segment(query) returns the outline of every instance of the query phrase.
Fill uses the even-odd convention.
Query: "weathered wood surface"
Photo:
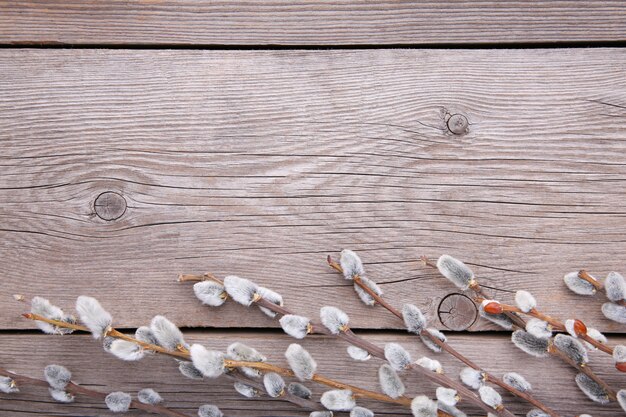
[[[562,283],[563,273],[583,267],[601,276],[612,270],[625,271],[624,217],[626,210],[626,50],[603,49],[545,50],[201,51],[81,50],[0,50],[0,166],[0,278],[0,329],[32,328],[32,324],[19,319],[21,307],[9,301],[11,294],[43,295],[69,310],[79,294],[95,295],[113,312],[118,326],[135,328],[161,312],[182,326],[261,327],[277,325],[257,312],[248,315],[231,303],[211,313],[194,299],[189,286],[175,283],[177,273],[212,271],[219,275],[236,274],[277,290],[301,313],[315,317],[323,304],[340,306],[350,314],[355,328],[398,328],[398,320],[360,305],[347,283],[325,265],[325,256],[347,246],[360,252],[371,274],[397,306],[409,301],[433,312],[440,298],[455,290],[434,272],[419,265],[418,256],[451,253],[472,265],[485,284],[499,288],[497,296],[510,301],[509,291],[525,288],[536,294],[545,312],[564,318],[583,315],[591,325],[605,331],[622,332],[624,328],[601,317],[601,298],[587,300],[569,293]],[[109,190],[123,196],[127,206],[117,220],[105,221],[95,214],[94,200]],[[458,112],[470,119],[469,133],[458,136],[447,131],[446,116]],[[110,207],[107,215],[117,215],[121,207]]]
[[[375,2],[359,0],[333,1],[310,0],[295,2],[195,1],[184,0],[116,1],[111,2],[52,0],[16,1],[0,1],[0,44],[70,44],[115,45],[150,44],[173,45],[297,45],[482,44],[611,41],[625,41],[626,5],[622,0],[586,1],[502,1],[461,2],[448,0],[437,2]]]
[[[131,363],[121,361],[101,350],[100,343],[85,335],[56,337],[41,335],[0,335],[0,363],[12,370],[39,378],[43,368],[49,363],[59,363],[71,369],[76,382],[103,391],[121,390],[132,393],[149,386],[160,392],[170,407],[192,414],[201,403],[215,403],[230,417],[247,416],[267,416],[270,409],[272,416],[304,416],[309,414],[289,404],[267,398],[247,400],[237,394],[227,380],[190,381],[178,373],[176,363],[170,358],[154,357]],[[589,401],[578,391],[573,380],[575,372],[557,360],[532,358],[513,347],[508,338],[502,335],[483,335],[478,346],[475,337],[467,335],[450,335],[450,343],[461,352],[498,375],[511,371],[522,372],[532,384],[537,398],[568,416],[586,412],[596,417],[612,417],[619,414],[617,405],[602,406]],[[381,362],[376,358],[364,363],[350,360],[341,341],[319,337],[308,337],[300,343],[317,359],[319,374],[378,391],[377,369]],[[31,415],[96,416],[107,415],[102,406],[88,399],[79,399],[76,404],[67,406],[54,404],[43,389],[25,388],[20,395],[0,395],[0,412],[7,417]],[[268,356],[270,362],[286,366],[283,351],[295,340],[281,334],[257,334],[213,331],[215,332],[192,333],[186,338],[191,342],[200,342],[212,349],[224,350],[232,341],[241,341],[258,349]],[[424,355],[434,357],[416,338],[398,333],[371,335],[367,338],[381,346],[390,341],[402,343],[416,359]],[[591,353],[592,368],[614,387],[623,387],[624,379],[613,367],[608,356],[598,353]],[[404,378],[408,395],[424,394],[434,396],[435,385],[407,374]],[[362,405],[370,407],[379,415],[409,415],[408,411],[400,407],[361,401]],[[435,357],[441,361],[447,373],[457,379],[461,366],[451,356],[440,354]],[[519,415],[524,415],[530,407],[505,393],[502,397],[509,408]],[[307,383],[313,389],[317,400],[325,388]],[[485,415],[470,407],[465,410],[472,416]],[[613,337],[614,342],[626,343],[626,337]],[[129,414],[139,416],[139,411]]]

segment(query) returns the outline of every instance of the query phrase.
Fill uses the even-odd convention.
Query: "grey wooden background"
[[[430,313],[438,327],[436,305],[455,288],[418,263],[419,256],[448,253],[467,261],[500,298],[511,301],[510,291],[524,288],[534,293],[545,311],[563,318],[578,317],[608,334],[614,343],[625,343],[624,328],[601,317],[599,299],[586,300],[568,293],[562,283],[563,273],[584,267],[597,275],[626,270],[626,51],[621,48],[626,27],[626,6],[620,1],[380,3],[352,1],[329,3],[138,1],[114,2],[0,1],[0,84],[0,364],[35,377],[47,363],[63,363],[74,371],[77,382],[104,390],[155,387],[176,408],[190,412],[203,402],[215,402],[228,416],[307,415],[289,404],[266,400],[243,401],[224,380],[201,384],[183,379],[165,357],[127,365],[107,355],[87,336],[51,337],[37,334],[32,324],[19,318],[25,307],[12,301],[11,294],[42,295],[70,310],[78,294],[96,295],[114,315],[116,326],[131,330],[161,313],[191,332],[190,338],[223,349],[233,340],[248,342],[281,363],[289,341],[265,315],[230,304],[212,311],[199,305],[189,286],[175,283],[178,272],[210,272],[245,276],[282,293],[289,305],[314,318],[322,305],[337,305],[350,314],[354,328],[376,342],[401,341],[417,355],[425,349],[406,336],[395,318],[359,304],[348,284],[326,266],[325,257],[347,247],[357,250],[394,305],[412,301]],[[453,346],[493,372],[521,371],[535,384],[538,397],[566,415],[587,412],[595,417],[618,415],[617,407],[600,407],[583,398],[573,384],[574,372],[556,361],[527,358],[489,325],[479,320],[467,332],[449,333]],[[71,406],[54,405],[44,392],[34,389],[17,396],[0,395],[2,416],[109,416],[102,405],[83,400]],[[318,359],[322,373],[375,389],[377,365],[350,362],[341,343],[316,337],[302,342]],[[626,385],[607,356],[593,355],[594,369],[619,389]],[[466,132],[452,134],[446,121],[457,113],[470,122]],[[404,410],[369,403],[381,415],[407,415]],[[408,380],[412,393],[434,391],[427,382]],[[522,415],[529,407],[506,396],[507,405]],[[456,375],[459,364],[441,355],[444,366]],[[120,199],[95,202],[104,192]]]

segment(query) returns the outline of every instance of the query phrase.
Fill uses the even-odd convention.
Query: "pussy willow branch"
[[[131,400],[130,408],[146,411],[150,413],[173,417],[191,417],[187,414],[172,410],[164,406],[145,404],[135,400]],[[12,378],[19,386],[24,385],[39,386],[48,388],[50,387],[47,381],[29,377],[11,372],[0,368],[0,375],[3,376]],[[69,382],[64,391],[77,395],[81,395],[104,401],[108,394],[86,388],[71,382]]]
[[[486,371],[456,350],[448,343],[441,340],[426,330],[420,333],[427,337],[434,343],[460,361],[472,368],[484,374],[487,381],[499,386],[515,396],[523,399],[553,417],[560,417],[558,413],[547,406],[529,394],[518,390],[492,374]],[[366,285],[362,281],[360,276],[356,275],[353,278],[354,283],[366,292],[379,304],[392,314],[404,321],[402,313],[387,302],[383,297],[379,295]],[[328,256],[327,261],[329,265],[338,272],[342,274],[345,273],[340,265],[333,261],[331,256]]]
[[[582,373],[583,373],[600,385],[608,393],[609,397],[612,401],[616,401],[616,392],[604,381],[600,377],[596,375],[588,365],[582,366],[578,364],[557,348],[551,343],[548,351],[551,355],[560,359]],[[514,312],[502,312],[513,321],[514,325],[521,330],[525,330],[526,321]],[[474,291],[475,297],[475,301],[478,299],[485,299],[489,298],[482,292],[478,283],[476,283],[475,287],[469,287]],[[438,271],[437,265],[426,257],[422,255],[421,259],[424,264],[433,268]]]
[[[517,313],[540,319],[550,324],[555,330],[565,332],[566,328],[564,323],[533,308],[529,312],[525,312],[515,306],[502,303],[498,301],[498,302],[503,309],[503,311]],[[592,345],[598,349],[610,355],[613,355],[613,348],[598,341],[585,334],[578,335],[578,337]],[[485,299],[477,298],[476,302],[481,302]]]
[[[508,417],[516,417],[508,409],[502,408],[497,410],[484,403],[475,393],[468,389],[462,384],[455,381],[446,375],[433,372],[413,363],[409,369],[423,377],[428,379],[436,384],[456,390],[462,399],[475,405],[487,412]],[[351,329],[347,327],[338,334],[333,334],[322,325],[311,321],[311,328],[309,333],[313,333],[322,334],[342,339],[351,344],[369,352],[373,356],[386,361],[383,349],[364,339],[353,333]],[[254,302],[258,305],[264,307],[280,315],[290,315],[295,313],[289,309],[275,304],[266,300],[262,297],[255,297]],[[203,275],[195,275],[187,274],[179,275],[178,280],[180,282],[204,281],[203,280],[209,279],[222,284],[224,283],[218,279],[211,273],[207,273]]]
[[[410,406],[411,399],[405,397],[397,399],[358,387],[346,384],[318,374],[315,374],[312,380],[320,384],[335,388],[351,390],[355,395],[374,400],[403,405]],[[172,351],[153,344],[142,342],[130,336],[125,335],[114,329],[110,329],[105,336],[122,339],[139,345],[148,350],[180,359],[191,360],[191,356],[188,352]],[[241,368],[246,367],[268,372],[274,372],[288,376],[294,376],[293,372],[289,369],[263,362],[250,362],[225,359],[224,362],[226,368]],[[83,326],[46,318],[32,313],[22,315],[29,319],[45,322],[59,327],[82,331],[89,332],[88,328]]]
[[[597,292],[602,292],[608,300],[608,298],[603,290],[604,285],[591,276],[587,271],[583,269],[578,272],[578,277],[586,281],[591,284],[595,288]],[[626,300],[613,301],[609,299],[610,301],[623,306],[626,306]]]

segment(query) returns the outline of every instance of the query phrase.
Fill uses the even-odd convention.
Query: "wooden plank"
[[[36,0],[32,1],[0,1],[0,44],[73,44],[126,45],[130,44],[191,45],[290,45],[491,44],[608,41],[625,41],[626,6],[622,0],[586,1],[523,1],[505,2],[490,0],[475,2],[442,1],[438,2],[374,2],[361,0],[333,1],[308,0],[297,2],[191,1],[187,0],[129,1],[99,2],[95,1]]]
[[[552,50],[410,50],[312,51],[0,50],[0,125],[2,175],[0,179],[0,296],[6,301],[11,294],[43,295],[69,310],[80,293],[97,296],[116,318],[116,325],[135,328],[161,312],[182,326],[264,327],[277,325],[257,312],[247,315],[233,303],[211,312],[193,298],[189,287],[174,283],[179,272],[205,272],[242,275],[283,293],[289,306],[315,317],[323,304],[338,305],[351,315],[354,328],[398,328],[398,320],[360,305],[347,283],[325,265],[325,255],[347,247],[360,251],[371,277],[379,282],[394,305],[411,302],[433,313],[440,299],[455,289],[436,274],[420,265],[418,256],[449,253],[469,262],[485,284],[498,288],[495,295],[510,302],[512,290],[526,289],[534,293],[547,313],[563,318],[583,315],[589,324],[605,331],[622,332],[625,328],[600,316],[601,297],[589,300],[569,293],[562,284],[563,273],[585,267],[600,277],[612,270],[623,271],[626,162],[626,51],[621,49]],[[117,220],[105,221],[95,214],[94,202],[103,192],[119,192],[128,206]],[[30,328],[32,324],[19,319],[21,307],[7,302],[0,303],[0,328]],[[446,126],[447,114],[463,113],[471,123],[467,135],[451,135]],[[116,204],[113,196],[97,204]],[[104,216],[118,216],[114,206]]]
[[[268,399],[247,400],[237,394],[227,380],[190,381],[179,374],[174,361],[164,357],[151,357],[138,362],[123,362],[105,353],[89,335],[56,337],[41,335],[0,335],[0,361],[5,367],[38,378],[47,364],[58,363],[71,369],[75,382],[103,391],[121,390],[134,393],[143,388],[150,387],[161,393],[170,407],[192,414],[195,407],[203,403],[213,403],[219,406],[227,416],[265,416],[269,410],[273,416],[304,416],[308,414],[289,404]],[[535,396],[564,415],[575,415],[585,412],[597,417],[618,415],[617,404],[601,406],[592,402],[579,392],[573,380],[575,372],[557,360],[532,358],[515,348],[505,336],[483,335],[479,336],[451,335],[450,342],[461,352],[498,375],[515,370],[526,377],[533,386]],[[300,342],[314,357],[318,363],[318,373],[373,390],[378,390],[377,371],[380,361],[376,359],[365,362],[354,362],[346,355],[344,342],[319,337],[310,337]],[[34,416],[43,411],[48,415],[79,416],[103,415],[102,406],[88,399],[80,399],[74,406],[53,405],[46,392],[40,389],[29,388],[19,395],[0,394],[0,410],[3,416],[12,417]],[[234,341],[240,341],[256,348],[268,356],[270,362],[286,366],[283,352],[294,339],[278,334],[265,334],[205,332],[192,334],[187,339],[205,344],[208,348],[223,350]],[[432,353],[410,336],[394,333],[383,335],[371,335],[367,338],[380,345],[393,341],[403,344],[415,359],[425,355],[432,357]],[[619,388],[624,379],[613,367],[610,357],[599,353],[591,353],[592,368],[611,385]],[[408,396],[423,394],[434,396],[435,386],[408,374],[404,378]],[[399,407],[363,401],[362,405],[373,409],[379,415],[407,415],[411,414]],[[456,378],[462,367],[448,355],[439,354],[435,357],[442,362],[446,373]],[[513,412],[523,415],[529,410],[528,405],[505,393],[504,401]],[[307,383],[314,392],[314,398],[318,398],[325,388]],[[470,407],[465,410],[472,416],[485,415]],[[614,337],[615,342],[626,343],[626,337]]]

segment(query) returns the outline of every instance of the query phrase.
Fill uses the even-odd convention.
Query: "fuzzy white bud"
[[[612,302],[607,302],[602,305],[601,310],[605,317],[611,320],[622,324],[626,324],[626,307]]]
[[[433,372],[439,373],[443,373],[443,368],[440,362],[437,360],[432,359],[424,356],[424,357],[419,358],[416,362],[416,364],[420,366]]]
[[[314,411],[309,414],[309,417],[333,417],[333,415],[332,411]]]
[[[251,347],[239,342],[235,342],[228,346],[226,352],[228,357],[232,359],[240,361],[255,362],[264,362],[268,359],[255,349]]]
[[[601,332],[594,328],[588,328],[587,331],[587,336],[595,340],[600,343],[605,344],[609,341],[608,340]],[[598,349],[593,345],[585,341],[584,343],[583,343],[588,350],[593,351]]]
[[[364,268],[361,260],[357,254],[351,250],[345,249],[341,251],[340,260],[340,264],[342,268],[345,279],[351,280],[357,275],[361,277],[365,276]]]
[[[432,328],[428,328],[420,334],[420,338],[427,347],[434,352],[438,353],[442,351],[442,347],[433,341],[425,332],[433,336],[440,341],[445,343],[447,340],[446,336],[440,331],[436,329]]]
[[[81,321],[85,326],[89,328],[94,338],[99,339],[110,327],[112,323],[112,317],[107,311],[103,309],[99,302],[95,298],[86,296],[79,296],[76,303],[76,309],[79,315]]]
[[[454,406],[450,406],[440,401],[437,401],[437,406],[439,410],[444,412],[448,414],[453,417],[467,417],[467,415],[459,409]]]
[[[355,282],[354,288],[358,296],[363,303],[369,306],[372,306],[376,304],[376,300],[367,291],[357,284]],[[378,296],[382,296],[383,292],[381,288],[373,281],[365,277],[361,277],[360,282],[371,291]]]
[[[526,415],[526,417],[550,417],[550,415],[539,409],[531,409]],[[592,417],[590,416],[585,414],[581,414],[577,416],[579,417],[583,417],[587,416],[588,417]]]
[[[221,411],[217,406],[208,404],[207,404],[200,406],[198,410],[198,416],[201,417],[223,417],[223,413]]]
[[[263,381],[266,391],[269,396],[274,398],[282,396],[284,394],[286,385],[284,380],[280,375],[276,373],[271,372],[264,375]]]
[[[484,385],[479,388],[479,394],[482,401],[486,404],[495,409],[502,405],[502,399],[499,393],[489,386]]]
[[[286,351],[285,355],[290,367],[298,379],[302,381],[309,380],[313,377],[317,368],[317,364],[311,355],[299,344],[291,344]]]
[[[279,321],[282,328],[285,333],[297,339],[302,339],[307,336],[311,330],[310,320],[306,317],[295,315],[284,315]]]
[[[139,345],[133,342],[128,341],[120,339],[114,339],[110,344],[107,351],[120,359],[127,361],[136,361],[141,359],[145,356],[145,352],[143,348]]]
[[[323,406],[332,411],[350,411],[356,406],[355,399],[351,390],[331,390],[323,393],[320,400]]]
[[[626,362],[626,346],[622,345],[618,345],[614,347],[613,352],[613,358],[616,363],[621,363]]]
[[[602,404],[608,404],[610,400],[608,393],[598,384],[592,379],[583,373],[579,373],[575,378],[576,383],[581,391],[589,398],[593,401]]]
[[[250,398],[254,398],[259,396],[259,392],[253,387],[249,385],[239,382],[235,382],[234,385],[235,390],[240,394],[245,397]]]
[[[467,290],[474,280],[474,275],[470,268],[462,262],[448,255],[441,255],[437,262],[437,267],[441,274],[449,280],[460,289]]]
[[[225,288],[223,285],[213,281],[205,280],[206,281],[201,281],[194,284],[193,288],[195,296],[205,305],[216,307],[221,306],[227,300]]]
[[[525,331],[519,330],[514,331],[511,337],[512,341],[516,347],[523,351],[532,356],[539,357],[546,357],[548,354],[548,350],[549,344],[547,339],[538,338]]]
[[[410,304],[404,304],[402,311],[403,319],[406,327],[408,331],[416,334],[420,334],[427,324],[427,321],[425,316],[417,306]]]
[[[473,389],[478,389],[484,384],[485,380],[485,374],[482,372],[469,367],[464,367],[460,373],[460,377],[462,382],[469,387]]]
[[[563,334],[559,334],[554,337],[554,346],[564,353],[579,365],[583,365],[589,362],[587,351],[581,343],[576,339],[570,336]]]
[[[135,332],[135,339],[136,339],[142,342],[155,345],[159,345],[159,343],[154,334],[150,328],[146,326],[140,326]]]
[[[183,361],[179,363],[179,370],[181,374],[190,379],[199,380],[203,379],[203,374],[194,366],[192,362]]]
[[[224,280],[225,289],[233,300],[245,306],[250,306],[255,301],[255,297],[259,295],[257,294],[258,286],[254,282],[235,276],[227,276]]]
[[[128,411],[132,400],[131,396],[127,393],[123,392],[112,392],[105,397],[105,403],[109,409],[111,411],[115,413],[123,413]]]
[[[145,404],[156,405],[164,401],[160,394],[153,389],[149,388],[145,388],[138,392],[137,397],[140,402]]]
[[[338,334],[344,331],[348,328],[349,318],[347,314],[341,310],[335,307],[325,306],[320,309],[320,318],[322,323],[330,332],[334,334]]]
[[[436,402],[427,397],[422,395],[415,397],[412,401],[411,406],[411,410],[414,417],[437,417],[437,406]]]
[[[170,350],[175,350],[181,347],[188,347],[183,337],[182,333],[176,325],[163,316],[158,315],[153,318],[151,322],[150,328],[159,345]]]
[[[352,409],[350,413],[350,417],[374,417],[374,413],[370,410],[366,408],[357,406]]]
[[[74,323],[77,321],[71,316],[67,315],[58,307],[53,305],[46,299],[42,297],[34,297],[31,301],[31,313],[53,320],[64,321],[70,323]],[[52,334],[68,334],[73,332],[73,330],[60,327],[41,321],[35,321],[36,326],[45,333]]]
[[[64,390],[71,380],[72,375],[70,371],[66,368],[62,366],[58,365],[47,365],[44,370],[44,375],[46,380],[51,387],[58,390]]]
[[[283,300],[282,296],[278,293],[272,290],[268,289],[264,287],[257,287],[257,294],[264,299],[269,302],[279,306],[283,306]],[[263,313],[272,318],[276,317],[277,313],[265,307],[259,306],[259,308]]]
[[[312,391],[302,384],[295,382],[293,382],[288,385],[287,390],[290,394],[300,398],[309,399],[312,397]]]
[[[535,299],[530,292],[522,290],[516,292],[515,299],[516,304],[519,309],[526,313],[527,313],[536,307],[537,304]]]
[[[622,389],[617,392],[617,400],[622,409],[622,410],[626,411],[626,389]]]
[[[613,271],[608,274],[606,280],[605,278],[604,286],[607,298],[611,301],[616,302],[626,299],[626,283],[622,275],[618,273]]]
[[[567,287],[573,292],[579,295],[583,295],[587,296],[594,295],[596,292],[595,286],[583,279],[579,277],[579,271],[575,271],[569,273],[564,276],[564,281]]]
[[[525,328],[528,333],[537,338],[543,339],[547,339],[551,337],[553,328],[550,324],[540,319],[536,318],[532,318],[526,322]]]
[[[6,394],[15,393],[19,392],[19,388],[18,388],[16,383],[12,378],[4,376],[0,376],[0,392],[2,392]]]
[[[216,351],[210,351],[200,344],[193,344],[190,349],[191,358],[194,366],[197,369],[205,376],[209,378],[216,378],[223,374],[225,371],[224,355],[220,352]]]
[[[395,370],[400,371],[407,369],[410,365],[412,363],[410,354],[399,344],[397,343],[387,343],[384,349],[384,353],[385,357],[389,363]]]
[[[366,361],[370,359],[371,357],[370,353],[367,351],[358,347],[351,345],[347,347],[347,352],[350,357],[355,360],[360,361]]]
[[[455,406],[460,398],[456,390],[450,388],[442,387],[438,387],[436,390],[436,397],[438,401],[449,406]]]
[[[400,377],[396,372],[391,366],[387,364],[383,364],[379,369],[378,373],[380,386],[383,392],[388,396],[392,398],[398,398],[402,396],[405,391],[405,387]]]
[[[532,390],[531,384],[521,375],[517,373],[513,372],[503,374],[503,379],[505,383],[522,392],[528,392]]]
[[[75,398],[76,397],[72,394],[63,390],[53,389],[55,388],[49,388],[49,392],[52,398],[56,401],[60,403],[70,403],[74,402]]]

